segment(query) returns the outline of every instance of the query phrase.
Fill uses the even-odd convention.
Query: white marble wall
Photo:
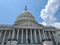
[[[53,42],[51,41],[45,41],[44,40],[43,45],[53,45]]]

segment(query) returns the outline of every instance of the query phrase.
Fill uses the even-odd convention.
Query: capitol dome
[[[35,22],[35,19],[32,14],[28,11],[27,6],[26,5],[25,8],[23,12],[18,16],[14,24],[17,25],[21,24],[23,22],[31,21]]]

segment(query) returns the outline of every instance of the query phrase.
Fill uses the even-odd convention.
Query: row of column
[[[52,37],[51,36],[51,32],[49,31],[44,31],[43,29],[43,36],[44,38],[42,39],[51,39]],[[53,32],[52,31],[52,33],[53,33]]]
[[[37,34],[36,30],[35,29],[34,32],[35,43],[38,43],[37,37],[38,39]],[[33,33],[31,29],[30,32],[30,38],[31,36],[30,42],[33,43]],[[24,34],[23,30],[24,31],[22,28],[21,35],[21,43],[23,43],[24,39],[23,41],[24,36],[23,38]],[[27,29],[26,30],[26,43],[28,43],[28,33],[29,33]],[[41,35],[40,30],[38,30],[39,34],[40,41],[41,43],[42,39]],[[17,41],[19,37],[19,30],[17,30]],[[12,39],[14,36],[14,32],[13,30]]]
[[[30,35],[31,39],[30,40],[32,44],[33,42],[33,34],[34,32],[35,43],[38,43],[37,37],[38,39],[37,34],[37,30],[30,30]],[[40,42],[42,42],[42,36],[43,34],[44,39],[48,38],[47,37],[47,35],[45,31],[43,29],[43,33],[41,36],[41,30],[38,30],[39,38]],[[24,36],[23,32],[24,34],[23,30],[24,31],[22,28],[21,35],[21,43],[23,43],[23,37],[24,39],[23,35]],[[2,45],[4,44],[5,39],[7,32],[6,30],[4,33],[3,42],[2,40]],[[28,30],[26,28],[26,43],[28,43]],[[12,39],[14,39],[15,35],[15,30],[13,30],[12,35]],[[19,38],[19,28],[17,31],[17,41]],[[8,38],[6,39],[9,39],[11,35],[11,31],[9,31]],[[51,36],[50,32],[48,33],[50,38],[51,38]],[[1,36],[3,31],[0,32],[0,38]]]
[[[43,35],[45,40],[46,39],[50,38],[51,40],[51,35],[49,31],[48,33],[49,37],[47,36],[47,32],[43,30]],[[35,29],[34,32],[35,43],[38,43],[36,31]],[[28,43],[28,30],[26,28],[26,43]],[[40,30],[38,30],[39,34],[40,42],[42,42],[42,36]],[[23,43],[23,37],[24,33],[23,35],[24,31],[23,33],[24,30],[22,29],[21,39],[21,43]],[[33,34],[32,36],[32,30],[30,30],[30,34],[31,38],[30,41],[31,39],[31,43],[33,43],[33,38],[32,40],[33,36],[32,38]],[[19,30],[17,30],[17,40],[19,35]],[[12,32],[14,33],[14,31]],[[15,34],[13,34],[13,35],[14,35]]]

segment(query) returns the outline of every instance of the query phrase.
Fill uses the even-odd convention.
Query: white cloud
[[[55,19],[54,15],[60,6],[60,0],[48,0],[48,2],[46,6],[45,5],[45,9],[42,9],[41,12],[40,16],[44,21],[43,25],[44,24],[48,26],[50,26],[54,24],[57,25],[55,24],[56,18]]]
[[[50,26],[53,26],[60,29],[60,22],[55,22],[55,23]],[[46,23],[45,22],[41,22],[43,23],[39,23],[41,24],[45,26],[46,26]]]
[[[55,28],[60,28],[60,22],[56,22],[56,24],[55,22],[53,26],[57,27]]]
[[[39,23],[41,24],[45,26],[46,26],[46,23],[45,22],[41,22],[43,23]]]

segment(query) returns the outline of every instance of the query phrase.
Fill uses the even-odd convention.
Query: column
[[[45,33],[43,29],[43,36],[44,38],[42,39],[45,39]]]
[[[51,40],[51,35],[49,31],[48,34],[49,32],[49,37]]]
[[[45,38],[48,39],[46,30],[45,33]]]
[[[22,30],[21,39],[21,43],[23,43],[23,28]]]
[[[54,32],[52,32],[54,39],[55,43],[58,44],[56,41]]]
[[[0,36],[1,38],[2,32],[2,31],[1,29]]]
[[[7,31],[5,31],[2,43],[2,45],[4,45],[4,43]]]
[[[38,30],[39,34],[40,42],[42,42],[42,40],[40,30]]]
[[[52,33],[54,37],[54,32],[52,32]]]
[[[10,38],[11,32],[12,31],[9,31],[8,40]]]
[[[30,30],[31,42],[32,43],[33,43],[32,34],[32,30]]]
[[[57,45],[58,43],[56,39],[55,40],[55,36],[54,32],[52,32],[54,39],[54,40],[56,44]]]
[[[52,32],[54,40],[55,40],[54,32]]]
[[[17,41],[19,37],[19,28],[17,31]]]
[[[36,30],[34,30],[35,42],[36,43],[37,43],[37,39]]]
[[[28,43],[28,30],[26,28],[26,43]]]
[[[0,42],[1,40],[2,36],[1,38],[2,34],[2,30],[1,29],[0,36]]]
[[[8,36],[7,41],[7,45],[8,45],[12,44],[11,43],[10,44],[11,40],[9,40],[11,35],[11,31],[10,30]]]
[[[12,37],[13,40],[15,36],[15,30],[13,30]]]

